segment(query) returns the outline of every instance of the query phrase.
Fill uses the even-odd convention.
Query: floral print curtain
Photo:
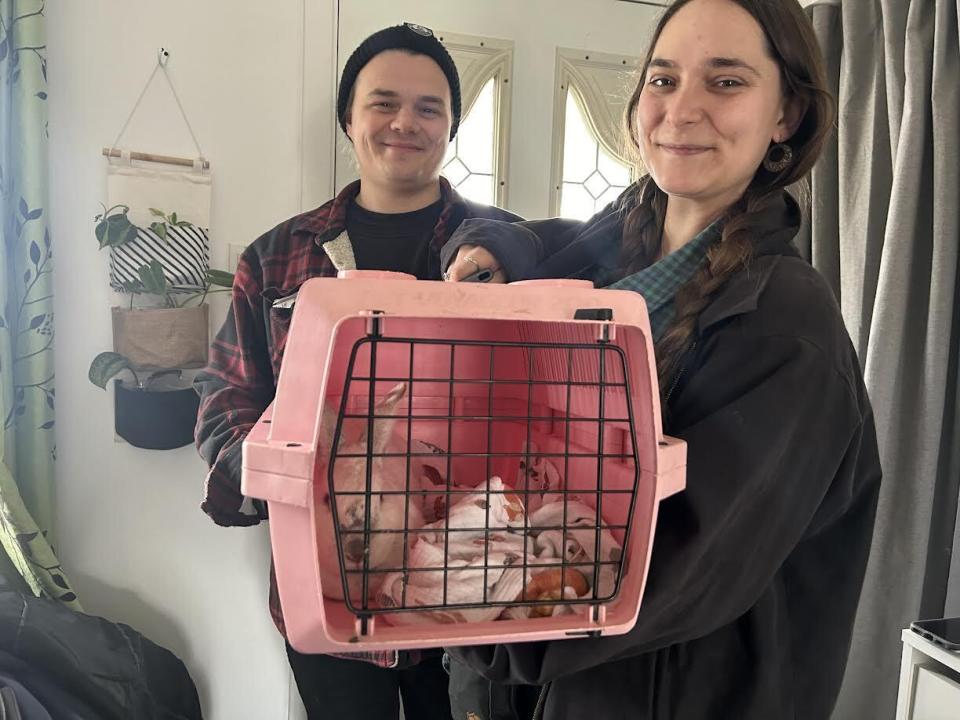
[[[2,199],[2,253],[0,257],[0,397],[0,418],[4,419],[0,440],[0,543],[8,561],[36,595],[50,597],[80,610],[79,603],[53,551],[51,532],[54,508],[55,418],[52,245],[47,226],[47,77],[44,0],[0,0],[0,195]]]

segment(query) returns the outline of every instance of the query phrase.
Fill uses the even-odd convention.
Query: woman
[[[687,440],[687,490],[661,504],[648,582],[636,627],[618,637],[451,649],[453,717],[504,718],[674,720],[828,719],[839,691],[869,550],[881,473],[873,419],[858,363],[830,288],[790,245],[801,221],[799,206],[784,189],[808,175],[835,117],[813,31],[796,0],[680,0],[669,9],[657,27],[628,110],[628,135],[649,174],[587,223],[552,220],[515,225],[467,221],[445,248],[451,280],[485,267],[500,268],[501,277],[581,277],[604,287],[635,289],[645,295],[651,316],[667,433]],[[470,682],[481,675],[494,683],[482,693]]]

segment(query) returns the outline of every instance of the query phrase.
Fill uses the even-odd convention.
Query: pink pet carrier
[[[276,575],[289,641],[301,652],[347,652],[541,640],[626,633],[635,623],[643,595],[659,501],[684,488],[686,444],[662,435],[655,366],[645,303],[638,293],[594,289],[589,282],[549,280],[500,285],[424,282],[396,273],[353,271],[305,283],[297,294],[275,400],[250,433],[243,446],[243,494],[267,501]]]

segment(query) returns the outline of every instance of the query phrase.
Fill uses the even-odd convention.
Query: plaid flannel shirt
[[[718,220],[702,231],[692,240],[679,249],[640,271],[627,276],[608,286],[609,289],[631,290],[639,293],[643,296],[647,306],[654,343],[660,339],[668,327],[674,316],[676,294],[694,275],[706,256],[708,249],[721,236],[722,226]]]
[[[242,441],[274,397],[288,326],[271,321],[271,308],[278,299],[292,296],[308,278],[335,276],[339,269],[352,269],[353,256],[345,231],[347,209],[359,191],[359,182],[353,182],[335,198],[316,209],[287,220],[261,236],[245,250],[237,266],[228,316],[211,345],[208,364],[194,382],[201,399],[195,434],[198,450],[209,466],[201,508],[220,526],[250,526],[267,518],[261,503],[246,503],[240,491]],[[468,217],[484,217],[512,221],[521,219],[503,210],[466,201],[443,179],[439,178],[443,206],[429,245],[435,260],[430,279],[440,279],[439,251],[459,224]],[[286,634],[274,573],[271,567],[269,608],[279,632]],[[384,667],[396,667],[399,657],[393,652],[348,654],[344,656],[369,661]],[[417,653],[411,653],[408,663],[416,662]]]

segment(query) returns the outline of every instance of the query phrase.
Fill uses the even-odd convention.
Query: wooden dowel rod
[[[193,167],[194,163],[193,159],[147,153],[137,152],[131,152],[129,155],[130,159],[140,161],[153,162],[181,166]],[[122,157],[122,152],[118,149],[103,148],[101,153],[105,156],[118,158]],[[201,164],[203,169],[209,169],[210,165],[208,160],[203,160]]]

